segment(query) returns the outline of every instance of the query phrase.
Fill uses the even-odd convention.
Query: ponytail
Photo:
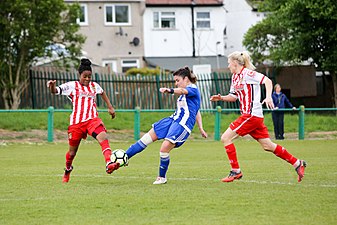
[[[227,57],[231,60],[235,60],[239,63],[238,64],[243,66],[249,69],[254,70],[255,70],[256,67],[252,64],[250,56],[248,52],[246,51],[241,52],[237,51],[236,51],[232,53]]]
[[[192,72],[188,66],[186,66],[184,67],[179,69],[173,73],[173,76],[179,76],[184,77],[182,78],[188,77],[188,78],[191,82],[191,83],[195,84],[197,80],[197,79],[196,75]]]

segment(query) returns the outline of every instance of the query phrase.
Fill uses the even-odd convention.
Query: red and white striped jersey
[[[73,110],[70,116],[70,125],[76,124],[87,121],[94,118],[98,117],[98,113],[97,111],[95,99],[97,94],[102,94],[103,90],[100,85],[95,82],[90,82],[88,86],[83,86],[77,81],[71,81],[60,85],[57,88],[57,95],[67,95],[72,102]]]
[[[230,89],[230,95],[234,97],[239,99],[240,103],[240,108],[241,114],[248,114],[259,117],[263,117],[262,105],[260,101],[261,101],[261,86],[264,82],[265,75],[249,69],[243,68],[240,73],[232,75],[232,81]]]

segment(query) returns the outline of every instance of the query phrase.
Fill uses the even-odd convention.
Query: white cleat
[[[156,181],[153,182],[153,184],[166,184],[167,183],[167,179],[164,177],[157,177]]]

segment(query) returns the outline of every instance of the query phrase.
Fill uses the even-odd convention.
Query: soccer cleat
[[[298,182],[301,182],[304,176],[304,172],[307,164],[306,163],[304,160],[300,160],[300,165],[295,168],[297,169],[295,169],[298,175]]]
[[[69,169],[65,168],[65,170],[62,182],[65,183],[69,182],[70,177],[70,173],[71,173],[73,169],[73,165],[72,167],[71,165]]]
[[[106,168],[106,172],[107,174],[111,174],[113,171],[117,170],[120,166],[120,164],[118,162],[114,163],[110,161],[110,162],[107,163]]]
[[[166,184],[167,182],[167,181],[166,177],[157,177],[157,179],[152,183],[155,184]]]
[[[226,177],[220,180],[223,182],[231,182],[235,180],[236,179],[241,179],[243,176],[242,172],[237,172],[239,173],[232,171],[230,171],[229,175]]]

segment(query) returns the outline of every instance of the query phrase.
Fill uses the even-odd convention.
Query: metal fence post
[[[140,107],[136,107],[134,113],[135,111],[134,118],[134,139],[137,140],[140,138]]]
[[[159,109],[162,109],[163,108],[162,103],[162,95],[159,90],[160,88],[160,76],[158,75],[156,75],[156,85],[157,89],[156,90],[158,98]]]
[[[305,130],[304,126],[305,116],[305,108],[302,104],[299,108],[300,108],[299,113],[299,129],[298,127],[299,131],[298,132],[299,140],[304,140],[304,136]]]
[[[220,139],[220,134],[221,118],[221,113],[222,109],[221,106],[217,106],[216,109],[215,122],[214,127],[215,125],[214,136],[214,140],[219,141]]]
[[[53,142],[53,136],[54,136],[53,132],[54,128],[53,129],[54,121],[54,107],[50,106],[48,109],[48,142]]]

